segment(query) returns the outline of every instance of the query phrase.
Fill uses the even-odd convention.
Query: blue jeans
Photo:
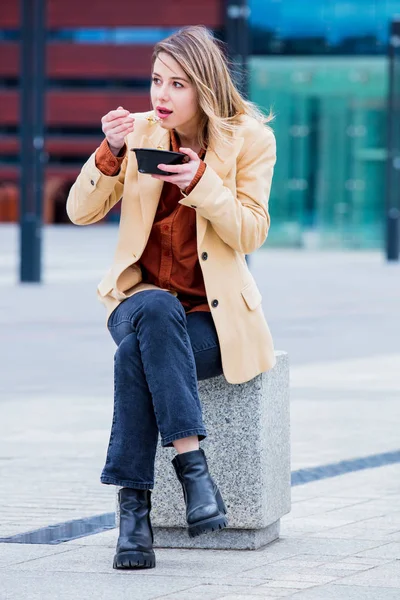
[[[211,314],[207,312],[195,312],[187,315],[178,299],[168,292],[157,290],[146,290],[138,293],[122,302],[111,314],[108,323],[109,330],[118,347],[114,359],[114,411],[106,462],[101,475],[101,483],[141,489],[152,489],[154,485],[154,465],[159,432],[163,447],[172,447],[175,440],[195,435],[201,440],[207,436],[198,391],[197,380],[210,378],[222,374],[221,358],[217,335]]]

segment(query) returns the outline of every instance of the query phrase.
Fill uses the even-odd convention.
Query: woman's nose
[[[162,87],[159,91],[159,100],[168,100],[168,91],[166,86],[164,87]]]

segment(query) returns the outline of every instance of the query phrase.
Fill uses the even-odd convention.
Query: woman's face
[[[195,87],[191,82],[176,60],[166,53],[160,53],[154,64],[152,76],[151,97],[153,108],[157,117],[159,117],[161,126],[166,129],[175,129],[179,132],[190,134],[196,129],[199,118],[199,109]],[[159,109],[166,109],[165,112]]]

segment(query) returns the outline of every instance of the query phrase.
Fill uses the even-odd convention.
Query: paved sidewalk
[[[23,599],[36,600],[68,600],[73,598],[107,600],[153,599],[190,600],[258,600],[262,598],[292,597],[297,600],[398,600],[400,592],[400,489],[400,464],[356,473],[293,488],[293,513],[283,519],[281,539],[260,551],[233,551],[156,549],[157,569],[138,572],[115,572],[111,567],[116,538],[116,529],[56,546],[0,544],[0,599],[5,600]]]
[[[112,358],[115,348],[105,329],[103,309],[94,296],[96,284],[111,261],[116,235],[116,227],[46,227],[44,285],[16,285],[16,228],[0,225],[0,325],[2,330],[0,396],[0,538],[75,519],[114,511],[114,489],[99,484],[112,416]],[[116,530],[57,545],[0,544],[0,600],[68,598],[124,600],[153,598],[234,600],[290,596],[302,600],[385,600],[400,599],[400,464],[392,464],[293,487],[293,511],[283,519],[281,540],[257,552],[194,550],[157,550],[157,569],[139,573],[118,573],[111,568]],[[399,450],[400,398],[400,320],[398,316],[400,293],[400,266],[386,264],[378,253],[322,253],[264,250],[252,257],[252,269],[263,295],[264,308],[278,348],[288,351],[291,359],[292,470],[307,468]]]

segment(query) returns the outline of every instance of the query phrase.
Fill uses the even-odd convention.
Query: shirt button
[[[95,184],[94,180],[91,180],[90,182],[93,187]]]
[[[215,308],[217,307],[219,303],[217,299],[214,299],[211,304],[213,305],[211,306]]]
[[[191,205],[192,208],[198,208],[194,205]]]
[[[201,256],[202,260],[207,260],[208,256],[207,252],[203,252]]]

